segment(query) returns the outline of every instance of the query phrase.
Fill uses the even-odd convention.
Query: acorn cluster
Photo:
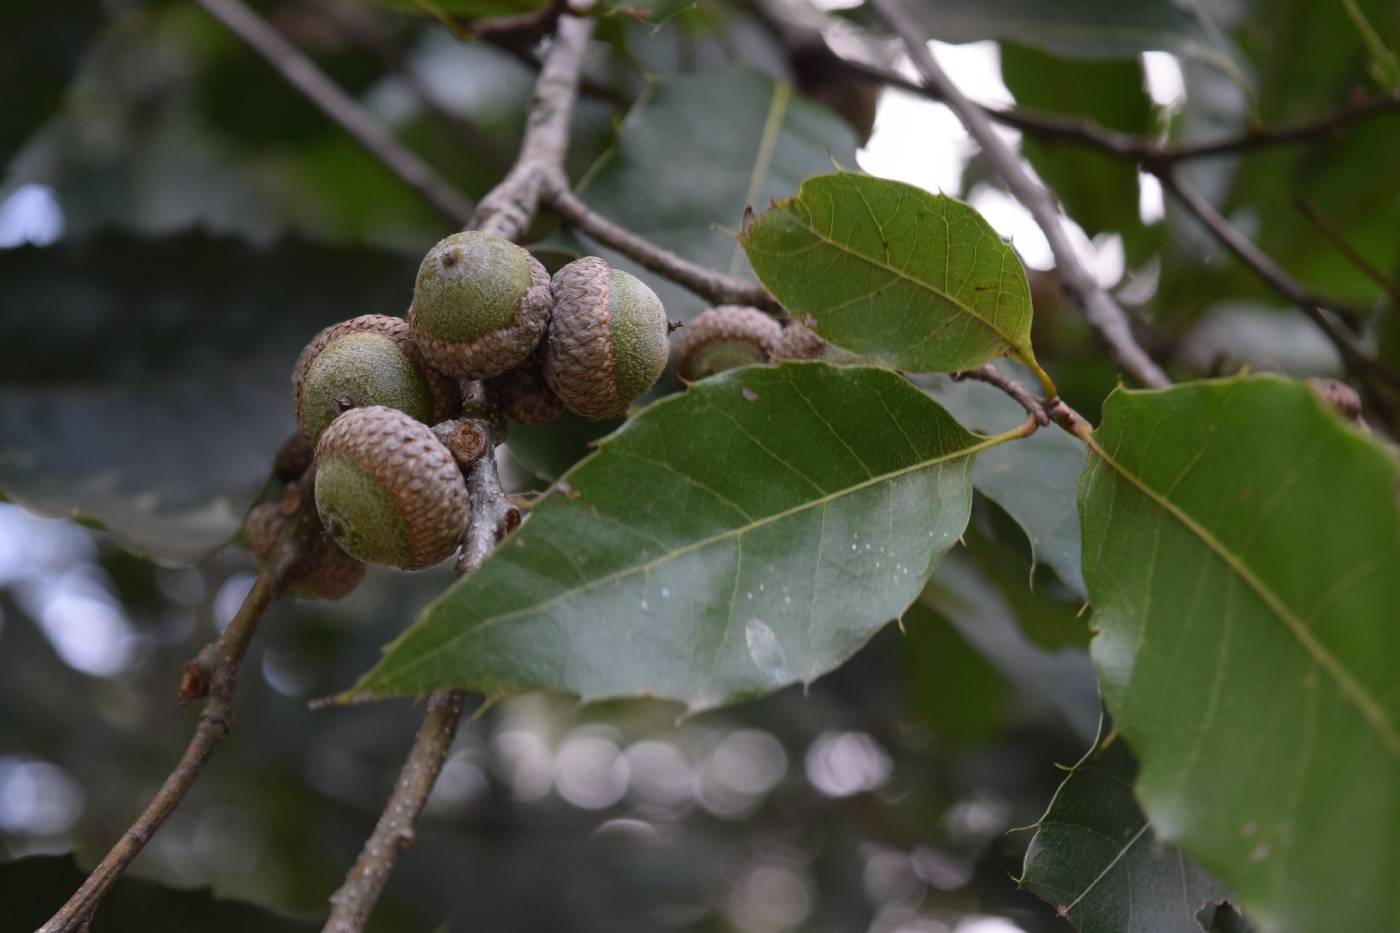
[[[566,409],[589,421],[619,417],[656,382],[669,359],[669,324],[659,298],[643,282],[595,257],[584,257],[550,274],[528,251],[500,237],[475,231],[455,234],[437,243],[421,262],[407,319],[374,314],[357,317],[323,330],[304,348],[293,370],[293,406],[300,430],[315,449],[314,503],[334,549],[322,562],[337,568],[326,580],[312,575],[302,584],[314,594],[334,598],[354,587],[351,578],[364,561],[416,571],[437,564],[455,552],[471,513],[464,470],[488,445],[478,421],[463,417],[460,380],[483,381],[490,405],[521,423],[548,423]],[[262,560],[270,546],[265,510],[249,522],[249,542]]]

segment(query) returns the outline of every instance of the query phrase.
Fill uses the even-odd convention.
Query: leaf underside
[[[1050,903],[1082,933],[1202,933],[1201,912],[1210,913],[1229,896],[1223,886],[1175,847],[1158,840],[1134,799],[1131,786],[1137,767],[1125,743],[1119,738],[1105,745],[1096,744],[1063,781],[1037,827],[1026,854],[1021,886]]]

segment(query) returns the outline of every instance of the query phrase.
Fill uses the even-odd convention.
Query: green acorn
[[[414,570],[433,566],[453,554],[470,518],[468,493],[457,461],[428,426],[395,409],[377,406],[351,410],[335,420],[322,435],[316,454],[315,503],[322,522],[337,544],[348,554],[363,561]]]
[[[783,332],[778,322],[753,307],[726,305],[707,309],[684,327],[676,337],[674,345],[676,374],[684,382],[693,382],[726,370],[752,364],[769,362]]]
[[[383,315],[363,315],[322,330],[301,353],[292,374],[294,414],[304,435],[314,443],[330,423],[345,410],[373,405],[393,407],[420,421],[435,422],[452,416],[461,399],[455,382],[432,370],[410,341],[407,321]]]
[[[505,239],[478,231],[469,231],[448,236],[429,251],[420,265],[408,318],[413,341],[432,366],[449,375],[469,379],[484,379],[504,373],[524,360],[540,342],[548,325],[552,300],[548,272],[527,251]]]
[[[652,290],[634,276],[611,268],[599,257],[584,257],[561,268],[553,277],[554,309],[546,346],[544,374],[548,386],[572,412],[587,420],[598,421],[624,416],[630,403],[655,384],[667,362],[669,324],[660,300]]]

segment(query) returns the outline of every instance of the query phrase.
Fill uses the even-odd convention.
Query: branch
[[[477,154],[495,171],[504,171],[508,164],[495,142],[485,130],[470,118],[450,108],[383,30],[370,8],[344,4],[339,0],[316,0],[316,10],[333,24],[351,41],[374,56],[391,72],[400,79],[428,114],[466,149]],[[464,221],[453,217],[458,224]]]
[[[415,826],[452,744],[466,695],[459,691],[437,691],[429,697],[427,714],[416,735],[393,792],[374,829],[342,886],[331,896],[332,911],[323,929],[324,933],[355,933],[362,930],[392,871],[399,850],[410,845],[414,838]]]
[[[593,20],[565,15],[559,18],[558,29],[531,98],[526,131],[517,161],[501,183],[482,200],[470,226],[510,239],[520,239],[534,219],[544,190],[563,174],[569,138],[569,127],[585,53],[594,27]],[[429,696],[428,711],[380,818],[341,887],[331,897],[331,910],[323,933],[360,933],[382,893],[401,850],[412,843],[415,827],[453,741],[465,699],[465,691],[443,689]],[[477,421],[487,439],[484,452],[468,469],[467,480],[473,509],[456,570],[461,574],[473,573],[520,518],[503,491],[493,454],[497,438],[489,412]],[[479,383],[467,385],[467,409],[481,408],[484,393]]]
[[[743,279],[732,277],[689,261],[640,237],[596,212],[566,187],[561,185],[546,193],[549,204],[571,224],[600,242],[613,248],[636,261],[644,267],[679,284],[714,304],[750,305],[775,314],[782,313],[781,306],[763,285]]]
[[[1400,283],[1383,273],[1352,244],[1347,239],[1337,224],[1314,203],[1300,193],[1294,193],[1293,200],[1295,207],[1311,220],[1325,238],[1351,263],[1385,292],[1397,310],[1400,310]]]
[[[875,11],[901,36],[914,63],[924,77],[925,82],[956,115],[1007,184],[1013,195],[1028,208],[1045,234],[1056,260],[1056,271],[1067,293],[1080,305],[1087,320],[1105,344],[1113,360],[1138,383],[1150,387],[1164,387],[1171,381],[1135,340],[1125,311],[1102,289],[1079,260],[1065,232],[1053,195],[1024,171],[1017,156],[994,129],[985,110],[971,103],[955,86],[932,57],[916,28],[899,6],[890,0],[872,0]]]
[[[443,214],[458,224],[464,223],[472,214],[471,202],[438,172],[396,140],[373,116],[331,80],[269,24],[240,0],[196,0],[206,11],[242,39],[289,83],[361,145],[366,151],[406,184],[420,193]]]
[[[1389,94],[1353,99],[1330,113],[1277,127],[1255,127],[1237,135],[1211,141],[1167,145],[1144,137],[1107,128],[1083,118],[1065,117],[1021,107],[996,107],[974,104],[989,120],[1041,138],[1064,141],[1134,160],[1153,173],[1181,162],[1207,157],[1229,155],[1334,136],[1349,124],[1383,114],[1400,114],[1400,89]],[[819,33],[814,31],[815,40],[821,42],[821,57],[831,67],[854,77],[894,88],[941,103],[948,102],[940,89],[910,79],[892,69],[845,57],[831,50]]]
[[[593,19],[563,16],[559,21],[557,32],[530,99],[524,138],[516,163],[502,181],[482,199],[470,222],[472,227],[509,239],[519,239],[534,219],[546,184],[563,173],[569,138],[570,120],[578,91],[579,78],[588,41],[593,31]]]
[[[289,487],[283,499],[289,514],[277,544],[234,618],[216,639],[187,664],[181,687],[181,701],[208,695],[185,753],[147,806],[62,908],[40,929],[39,933],[79,933],[88,929],[103,897],[180,803],[217,746],[232,729],[239,669],[258,625],[269,606],[283,589],[308,569],[305,562],[323,531],[315,512],[313,491],[314,473],[309,470]]]
[[[1003,374],[993,364],[985,364],[977,368],[952,374],[951,378],[956,381],[971,380],[983,382],[998,388],[1022,406],[1040,427],[1044,427],[1050,423],[1049,407],[1044,399],[1036,396],[1018,382]]]
[[[1357,348],[1337,324],[1322,301],[1281,268],[1251,240],[1235,227],[1195,188],[1175,173],[1168,172],[1160,176],[1165,189],[1174,195],[1218,241],[1233,253],[1274,290],[1301,309],[1326,335],[1337,348],[1349,369],[1358,375],[1376,379],[1395,389],[1400,389],[1400,377],[1384,367]]]

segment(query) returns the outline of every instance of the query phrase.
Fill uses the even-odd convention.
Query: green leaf
[[[761,205],[794,192],[805,177],[831,169],[832,161],[855,164],[855,141],[849,128],[833,113],[796,95],[790,86],[748,67],[732,67],[657,81],[629,113],[619,129],[616,144],[589,172],[577,192],[591,207],[630,230],[694,262],[737,275],[748,275],[747,262],[731,231],[739,228],[746,205]],[[646,276],[664,302],[670,317],[688,319],[703,310],[705,302],[677,285],[655,279],[624,257],[580,235],[570,252],[593,252],[619,267]]]
[[[1150,930],[1154,933],[1200,933],[1207,928],[1198,920],[1232,913],[1225,888],[1175,846],[1159,841],[1133,798],[1132,783],[1138,767],[1124,741],[1113,737],[1097,742],[1064,780],[1039,822],[1026,854],[1020,885],[1050,903],[1082,933],[1127,933]]]
[[[1400,858],[1400,692],[1395,689],[1395,660],[1399,656],[1400,520],[1396,506],[1397,463],[1388,453],[1329,411],[1306,386],[1269,376],[1190,384],[1155,392],[1117,391],[1105,402],[1102,427],[1090,439],[1092,457],[1080,485],[1086,580],[1098,631],[1090,647],[1108,706],[1143,764],[1136,793],[1161,837],[1178,843],[1237,892],[1260,925],[1302,930],[1385,928],[1400,914],[1400,889],[1392,883]]]
[[[23,248],[0,253],[0,492],[36,512],[74,517],[106,527],[126,546],[166,563],[195,563],[219,549],[237,532],[245,511],[266,478],[277,446],[293,431],[289,375],[300,348],[322,327],[359,313],[402,311],[415,273],[417,260],[382,251],[317,247],[289,240],[265,249],[202,233],[150,240],[111,235],[41,249]]]
[[[950,622],[967,642],[1000,673],[1010,688],[1033,699],[1032,707],[1057,715],[1085,742],[1091,740],[1097,729],[1101,706],[1093,670],[1086,653],[1076,649],[1049,650],[1029,638],[1018,622],[1015,610],[996,582],[990,579],[969,555],[958,549],[941,562],[919,601]]]
[[[1054,4],[1034,0],[945,0],[934,5],[922,0],[902,0],[910,13],[924,26],[930,37],[956,43],[990,39],[1012,40],[1058,55],[1088,59],[1126,59],[1148,50],[1195,52],[1207,47],[1207,33],[1191,7],[1166,0],[1142,0],[1128,3],[1117,0],[1060,0]]]
[[[310,933],[320,925],[293,919],[252,904],[216,898],[207,890],[179,890],[131,877],[121,877],[106,894],[95,918],[97,929],[120,930],[139,930],[145,933],[186,933],[195,929],[207,933],[245,933],[251,929],[266,933]],[[71,856],[34,856],[0,864],[0,930],[13,931],[38,929],[84,880],[87,874],[76,867]]]
[[[590,452],[595,443],[618,426],[618,421],[588,422],[565,410],[555,421],[545,425],[510,423],[506,450],[523,467],[539,479],[553,482]]]
[[[809,363],[734,370],[646,408],[561,480],[520,531],[501,545],[476,574],[451,588],[355,688],[355,697],[415,694],[450,684],[495,694],[535,689],[563,690],[587,700],[638,695],[673,699],[695,711],[749,698],[829,672],[912,603],[939,557],[954,544],[968,521],[972,456],[1005,438],[985,439],[965,431],[936,403],[893,372]]]
[[[1020,525],[1029,540],[1033,560],[1046,562],[1072,591],[1082,597],[1086,592],[1082,576],[1080,519],[1074,502],[1075,487],[1087,459],[1084,444],[1059,429],[1042,429],[1029,437],[988,451],[978,458],[973,481],[978,491],[996,503]],[[1024,419],[1024,409],[995,387],[980,382],[941,380],[929,390],[962,424],[985,434],[1008,429]],[[1019,376],[1007,367],[1007,375]]]
[[[829,341],[854,353],[911,371],[936,372],[968,369],[1013,352],[1039,373],[1030,338],[1032,312],[1028,282],[1016,253],[970,205],[899,182],[841,172],[807,179],[796,197],[776,203],[753,222],[741,241],[758,276],[783,305]]]
[[[955,627],[926,606],[916,603],[905,615],[902,621],[906,636],[902,647],[909,710],[931,727],[940,739],[966,744],[989,741],[1000,733],[1006,717],[1006,684],[996,669],[967,643]]]

